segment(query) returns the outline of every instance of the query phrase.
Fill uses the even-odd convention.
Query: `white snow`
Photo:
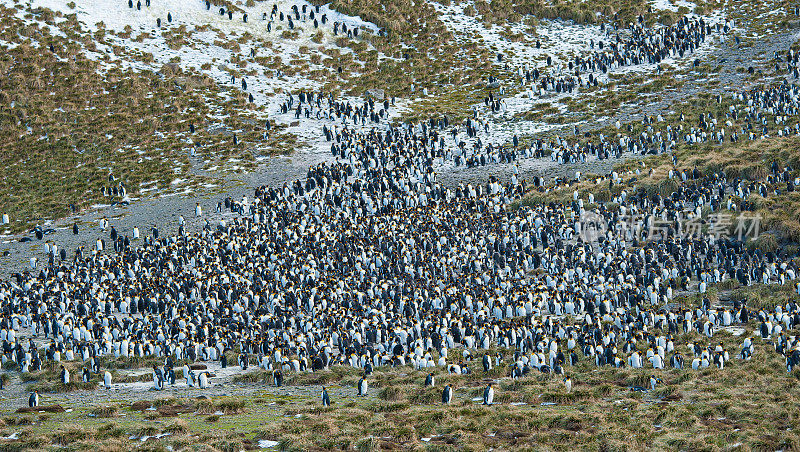
[[[326,66],[310,63],[310,55],[316,54],[328,59],[320,50],[335,48],[342,53],[351,53],[350,49],[336,46],[332,28],[334,21],[376,33],[379,27],[356,17],[343,15],[324,5],[318,15],[326,14],[329,22],[319,25],[323,35],[320,43],[313,42],[312,37],[316,32],[309,17],[296,21],[297,39],[286,39],[280,35],[289,28],[285,19],[282,23],[276,16],[268,33],[264,13],[269,18],[273,3],[286,14],[293,6],[315,8],[303,0],[278,0],[271,2],[257,2],[253,8],[237,5],[248,13],[248,22],[244,22],[239,12],[231,20],[219,14],[219,6],[207,10],[203,0],[153,0],[150,7],[129,8],[126,0],[78,0],[75,9],[69,7],[70,0],[26,0],[30,8],[43,7],[69,14],[74,12],[87,30],[97,30],[101,22],[107,31],[106,37],[111,43],[123,46],[128,54],[114,55],[110,47],[98,43],[96,52],[85,51],[88,57],[103,61],[104,68],[119,66],[136,70],[160,70],[163,64],[178,60],[181,67],[192,68],[213,78],[218,84],[240,90],[243,74],[256,105],[266,106],[266,113],[255,113],[262,118],[287,126],[286,131],[297,136],[299,142],[306,145],[293,155],[293,164],[310,165],[330,158],[330,143],[325,141],[321,132],[323,126],[343,125],[341,120],[295,118],[294,113],[278,114],[286,93],[295,93],[299,90],[318,91],[321,83],[309,78],[307,71],[300,71],[295,75],[278,75],[274,69],[248,56],[254,47],[258,57],[278,58],[284,65],[297,65],[304,61],[314,70]],[[609,41],[616,32],[593,25],[582,25],[560,20],[539,20],[534,30],[522,22],[486,27],[479,18],[465,15],[465,8],[475,2],[470,0],[447,6],[430,2],[460,43],[476,42],[503,55],[503,63],[513,67],[536,68],[556,76],[566,75],[566,63],[570,58],[592,52],[588,41]],[[484,143],[503,144],[515,135],[524,136],[559,129],[562,125],[533,121],[512,120],[516,114],[530,110],[535,104],[546,101],[559,108],[561,99],[586,93],[547,93],[543,96],[530,92],[530,86],[524,86],[518,95],[504,96],[503,112],[492,114],[481,103],[475,105],[480,117],[490,122],[490,134],[480,130],[478,135]],[[708,39],[696,52],[678,60],[667,58],[661,64],[680,67],[714,49],[713,39]],[[682,0],[654,0],[654,8],[676,10],[681,6],[694,10],[694,3]],[[165,36],[181,27],[185,27],[184,36],[187,43],[179,48],[171,48]],[[656,68],[654,64],[610,68],[610,73],[634,72],[648,74]],[[523,159],[518,161],[521,168],[544,168],[552,165],[547,159]],[[390,111],[390,118],[395,118],[408,109],[413,100],[399,98]],[[242,167],[232,160],[206,169],[210,171],[243,171]],[[706,19],[712,24],[724,20],[723,13],[717,11]],[[374,124],[354,125],[350,120],[347,126],[358,130],[371,129]],[[146,64],[134,54],[151,54],[154,61]],[[520,43],[508,39],[506,32],[524,36]],[[142,185],[141,192],[158,190],[154,183]],[[436,168],[459,171],[450,161]],[[228,43],[241,40],[239,51],[230,50]],[[544,63],[549,55],[555,64],[545,70]],[[209,114],[209,120],[223,120],[223,114]],[[170,184],[173,188],[184,183],[184,179],[177,178]],[[596,74],[601,84],[608,80],[608,75]],[[129,26],[130,38],[119,37]],[[446,137],[446,145],[453,148],[456,142]],[[360,103],[362,99],[344,98],[352,103]],[[463,132],[457,137],[471,144],[472,140],[465,140]],[[167,13],[172,15],[172,23],[167,23]],[[238,64],[239,60],[247,60],[246,66]],[[55,27],[50,27],[52,33],[61,32]],[[160,18],[162,23],[159,29],[155,22]],[[536,40],[541,41],[541,48],[536,48]],[[257,156],[259,163],[268,158]],[[14,0],[0,0],[5,5]],[[231,85],[231,74],[237,75]],[[379,59],[390,58],[380,53]]]
[[[520,42],[512,42],[502,35],[503,27],[493,24],[489,29],[479,20],[479,16],[472,17],[465,14],[465,8],[475,3],[470,1],[445,6],[435,2],[430,3],[441,14],[440,19],[456,36],[459,40],[467,41],[482,40],[484,45],[496,52],[504,54],[504,60],[515,66],[528,65],[532,67],[545,62],[548,55],[556,62],[565,62],[568,57],[587,51],[589,40],[592,39],[596,42],[607,38],[597,25],[580,25],[558,20],[540,19],[535,29],[535,35],[531,35],[529,27],[522,23],[510,23],[509,28],[512,33],[525,35],[525,40]],[[535,43],[537,39],[541,42],[541,48],[537,50]]]
[[[80,0],[74,10],[68,7],[69,0],[28,0],[30,8],[43,7],[68,14],[75,13],[79,21],[90,31],[97,30],[101,22],[107,31],[106,38],[113,43],[121,45],[132,54],[151,54],[155,62],[146,64],[129,55],[120,59],[106,46],[98,45],[98,52],[85,52],[90,58],[99,59],[106,56],[115,65],[138,70],[159,70],[162,65],[178,59],[181,67],[194,69],[210,76],[223,86],[241,89],[241,75],[246,72],[247,92],[253,95],[255,104],[266,106],[267,114],[261,116],[289,126],[286,131],[299,137],[299,142],[311,145],[305,151],[319,159],[329,154],[329,144],[321,139],[322,122],[315,119],[295,118],[293,114],[278,115],[280,105],[286,98],[279,93],[295,93],[299,90],[318,91],[321,87],[320,83],[309,78],[306,71],[300,71],[295,76],[277,75],[275,70],[248,57],[252,48],[256,48],[256,57],[278,58],[285,65],[297,65],[304,61],[314,70],[326,67],[310,63],[310,55],[317,53],[328,59],[319,50],[336,47],[342,54],[352,53],[349,48],[335,46],[334,40],[346,35],[333,36],[333,22],[345,23],[349,29],[357,28],[377,33],[378,27],[357,17],[346,16],[323,5],[316,14],[323,37],[319,44],[310,40],[317,31],[308,15],[296,21],[294,31],[300,33],[296,39],[284,39],[281,34],[288,29],[288,19],[281,22],[276,14],[270,33],[267,29],[272,5],[276,3],[279,11],[288,14],[294,4],[300,9],[306,4],[309,12],[314,8],[310,3],[300,0],[279,0],[272,2],[258,2],[255,7],[236,6],[248,12],[248,22],[243,22],[241,13],[236,13],[232,20],[219,14],[219,6],[206,11],[205,2],[200,0],[153,0],[150,7],[146,7],[143,0],[141,10],[129,8],[126,0]],[[170,47],[162,33],[176,30],[185,25],[184,37],[189,42],[177,50]],[[228,42],[241,40],[247,35],[238,52],[225,48]],[[130,39],[110,35],[112,31],[119,34],[124,32],[130,26]],[[246,68],[236,63],[237,58],[247,60]],[[323,14],[327,15],[327,22],[323,25],[320,19]],[[238,73],[235,80],[231,85],[231,73]],[[172,15],[172,23],[167,22],[167,13]],[[160,30],[156,25],[159,18],[162,22]],[[262,19],[263,13],[267,13],[267,21]],[[381,53],[378,58],[389,58]]]
[[[680,7],[686,7],[691,13],[697,5],[695,3],[682,0],[670,1],[672,0],[654,0],[652,2],[654,9],[665,10],[669,10],[675,12],[677,12]]]

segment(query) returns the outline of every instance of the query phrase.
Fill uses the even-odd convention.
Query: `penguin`
[[[425,387],[431,387],[435,386],[435,380],[434,375],[433,373],[429,373],[426,377],[425,382]]]
[[[323,407],[329,407],[330,405],[330,400],[329,395],[325,387],[323,385],[322,390],[321,399]]]
[[[657,379],[654,375],[651,375],[649,381],[651,390],[655,390],[657,383],[661,380]]]
[[[483,395],[483,405],[491,406],[493,404],[494,394],[493,383],[489,383],[487,387],[485,389]]]
[[[32,408],[34,407],[38,407],[39,405],[39,396],[38,391],[33,391],[30,395],[28,401],[28,406]]]
[[[675,353],[672,357],[670,361],[671,366],[674,368],[678,369],[682,369],[683,367],[684,362],[683,357],[680,353]]]
[[[276,369],[273,373],[273,382],[276,387],[282,387],[283,385],[283,377],[282,373],[280,369]]]
[[[79,229],[77,223],[73,223],[72,229],[73,235],[78,235],[79,233]]]
[[[358,382],[357,387],[359,396],[365,396],[367,395],[368,385],[366,380],[366,376],[363,376]]]
[[[200,389],[205,389],[209,388],[208,372],[201,372],[199,375],[198,380],[198,384]]]
[[[104,374],[103,380],[105,389],[109,390],[111,389],[112,377],[111,373],[109,371],[105,371]]]
[[[90,374],[89,370],[85,367],[83,367],[82,370],[82,380],[84,383],[88,383],[90,380]]]
[[[60,380],[62,384],[69,384],[70,380],[70,374],[68,370],[62,365],[59,367],[61,368],[60,375]]]
[[[451,403],[453,394],[451,386],[448,383],[444,388],[442,394],[442,404],[449,404]]]
[[[163,373],[161,369],[154,365],[153,368],[152,378],[153,380],[155,390],[159,391],[163,390],[164,380]]]
[[[567,393],[570,393],[572,388],[572,382],[570,377],[566,377],[563,381],[564,381],[565,388]]]

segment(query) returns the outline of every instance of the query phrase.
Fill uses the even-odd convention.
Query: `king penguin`
[[[444,388],[443,390],[442,397],[442,403],[445,404],[450,404],[452,400],[452,389],[448,383]]]
[[[435,380],[434,375],[435,374],[431,373],[427,375],[425,381],[425,386],[427,387],[431,387],[435,386]]]
[[[39,396],[38,391],[35,391],[30,394],[28,402],[30,408],[31,407],[38,407],[39,405]]]
[[[483,405],[491,406],[493,403],[494,394],[493,383],[489,383],[487,387],[485,388],[483,396]]]
[[[359,380],[358,385],[358,394],[359,396],[363,396],[367,395],[368,385],[367,381],[366,380],[366,376],[364,376]]]
[[[325,387],[323,385],[322,389],[322,393],[321,398],[323,406],[326,407],[330,406],[330,400],[329,395]]]

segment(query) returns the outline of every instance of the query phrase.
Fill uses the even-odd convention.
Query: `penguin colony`
[[[715,97],[718,104],[731,101],[724,118],[717,118],[708,113],[701,113],[696,119],[680,115],[681,124],[669,124],[661,115],[642,117],[643,131],[638,134],[620,133],[618,137],[605,136],[601,133],[589,139],[576,133],[576,137],[557,136],[546,139],[536,139],[523,146],[515,134],[509,144],[491,143],[490,119],[478,119],[477,111],[462,124],[451,124],[447,117],[433,118],[414,125],[410,130],[417,136],[425,139],[424,157],[430,161],[430,166],[451,164],[455,166],[482,167],[489,165],[515,163],[511,182],[516,184],[519,173],[518,160],[549,157],[551,161],[561,164],[584,162],[592,158],[603,160],[633,155],[654,155],[673,151],[679,142],[690,145],[735,143],[743,139],[752,141],[774,136],[782,137],[800,135],[800,124],[788,125],[789,119],[797,116],[800,111],[800,87],[793,83],[784,82],[768,88],[755,88],[735,93],[731,98]],[[342,145],[335,138],[340,135],[340,125],[366,125],[368,121],[376,127],[386,122],[392,103],[388,100],[379,103],[370,98],[360,105],[337,100],[322,93],[302,92],[294,96],[288,96],[281,106],[281,113],[285,114],[294,111],[294,115],[335,123],[323,125],[323,134],[330,143],[333,156],[345,159]],[[385,158],[392,153],[391,149],[382,152],[379,148],[377,158]],[[538,187],[543,183],[538,177],[532,183]],[[735,121],[745,121],[740,127],[733,126]],[[356,157],[349,158],[349,164],[356,164]]]
[[[644,64],[659,64],[667,58],[680,58],[693,53],[714,33],[728,33],[732,27],[732,23],[710,25],[702,18],[691,18],[685,15],[673,25],[655,28],[645,25],[643,17],[639,16],[636,23],[622,29],[616,19],[611,24],[601,23],[601,29],[607,40],[589,41],[589,52],[585,55],[579,55],[567,60],[566,64],[556,64],[552,56],[546,56],[546,68],[529,68],[527,64],[515,70],[521,86],[528,86],[535,95],[544,96],[546,92],[563,93],[572,93],[579,86],[599,86],[598,76],[606,74],[615,69]],[[501,109],[498,102],[491,105],[493,113]],[[541,45],[538,40],[535,46],[540,49]],[[494,80],[489,80],[489,85],[493,85]]]
[[[251,361],[274,372],[274,385],[282,386],[285,372],[310,372],[341,364],[365,369],[357,391],[366,394],[368,374],[377,366],[439,367],[453,373],[469,373],[472,354],[495,346],[509,351],[509,356],[482,357],[483,370],[505,365],[513,378],[536,372],[560,374],[580,360],[590,360],[599,366],[677,368],[723,367],[731,358],[752,359],[754,338],[746,338],[740,350],[727,350],[713,343],[714,332],[722,327],[757,321],[760,339],[769,340],[786,359],[787,371],[800,363],[800,339],[787,333],[800,325],[800,308],[791,301],[770,311],[753,311],[740,301],[727,308],[712,307],[707,298],[693,309],[665,309],[676,291],[736,278],[740,283],[791,284],[798,274],[794,261],[769,253],[748,250],[741,242],[710,237],[679,237],[679,224],[703,208],[748,210],[750,195],[765,195],[796,179],[794,170],[774,164],[766,181],[758,183],[682,170],[678,190],[666,197],[624,192],[614,200],[629,210],[668,220],[674,225],[664,238],[624,228],[623,218],[601,208],[608,233],[599,243],[583,243],[576,235],[579,204],[506,207],[524,193],[523,185],[490,180],[485,186],[460,186],[452,191],[437,183],[426,152],[431,137],[415,134],[412,127],[391,127],[385,132],[355,133],[346,127],[330,136],[342,161],[310,167],[306,178],[280,187],[257,187],[252,201],[225,199],[226,208],[239,214],[229,223],[208,224],[198,233],[159,237],[156,227],[137,249],[122,243],[117,253],[93,252],[22,274],[0,285],[0,298],[4,307],[0,333],[6,358],[33,372],[45,362],[84,360],[98,373],[94,357],[162,357],[165,363],[152,369],[155,390],[174,382],[175,361],[222,361],[225,352],[238,351],[242,370]],[[42,350],[15,337],[25,325],[49,342]],[[707,337],[707,343],[674,344],[674,335],[695,330]],[[212,385],[206,373],[194,376],[184,366],[184,376],[202,389]],[[448,350],[461,348],[463,360],[448,361]],[[494,389],[486,388],[485,401],[490,405]],[[62,370],[61,382],[69,382],[69,372]]]
[[[270,13],[263,12],[261,19],[267,23],[265,27],[268,32],[272,32],[276,22],[285,23],[288,30],[294,30],[298,22],[312,24],[315,30],[324,25],[328,25],[334,36],[346,36],[350,38],[358,38],[360,32],[358,26],[349,26],[344,22],[333,21],[331,25],[326,13],[320,11],[320,6],[314,6],[307,4],[299,5],[292,5],[289,11],[279,11],[277,4],[273,4]],[[219,4],[215,1],[203,0],[206,11],[212,11],[212,7],[221,16],[231,20],[237,19],[247,24],[249,16],[246,12],[226,2]],[[148,8],[152,5],[150,0],[146,0],[143,6],[142,1],[127,0],[128,8],[141,11],[143,7]],[[156,19],[156,27],[168,26],[178,19],[169,11],[166,16],[166,22],[160,17]],[[387,31],[380,29],[377,33],[383,37]],[[250,55],[255,57],[255,49]],[[246,83],[241,87],[246,91]]]
[[[645,368],[722,368],[732,359],[752,359],[755,340],[767,341],[784,357],[788,372],[800,363],[800,338],[789,333],[800,325],[800,306],[790,301],[771,310],[754,310],[739,300],[729,307],[713,307],[706,297],[694,308],[665,308],[678,290],[703,292],[705,286],[734,278],[742,284],[795,284],[798,270],[792,258],[749,249],[734,239],[679,235],[680,225],[703,209],[745,211],[753,209],[752,194],[766,197],[778,190],[793,190],[799,182],[797,170],[774,163],[765,182],[754,182],[677,167],[672,175],[679,187],[667,197],[623,192],[611,200],[625,210],[672,224],[660,237],[624,227],[624,218],[601,204],[599,215],[607,233],[596,243],[583,242],[577,235],[584,201],[508,208],[526,192],[526,183],[515,178],[506,183],[492,178],[484,185],[460,185],[452,191],[436,182],[435,158],[473,166],[513,161],[520,156],[540,157],[546,149],[561,162],[580,161],[588,154],[619,157],[624,152],[659,153],[670,151],[679,139],[688,143],[800,133],[798,126],[785,126],[786,117],[798,115],[798,86],[786,83],[737,93],[728,115],[747,118],[748,127],[729,133],[711,117],[702,116],[691,130],[667,127],[667,132],[580,144],[560,139],[534,142],[527,150],[457,146],[455,151],[443,145],[447,133],[458,136],[445,118],[358,133],[345,124],[322,129],[336,161],[310,167],[306,178],[278,187],[257,187],[252,200],[227,198],[217,206],[236,214],[232,221],[207,222],[201,231],[161,237],[155,224],[138,248],[110,227],[113,253],[101,239],[90,253],[79,247],[68,260],[65,250],[50,245],[48,262],[0,283],[0,332],[4,358],[25,371],[41,370],[43,363],[83,360],[82,380],[101,373],[95,357],[160,357],[164,363],[153,367],[153,386],[157,391],[176,383],[175,363],[183,360],[227,363],[226,352],[239,352],[238,364],[244,372],[251,363],[273,372],[273,385],[283,386],[285,372],[312,372],[339,365],[363,368],[357,394],[368,394],[368,376],[376,366],[409,366],[470,374],[473,354],[480,354],[484,372],[502,365],[513,378],[534,372],[564,374],[566,368],[586,359],[598,366]],[[656,62],[670,54],[692,51],[711,30],[702,20],[685,19],[655,35],[633,25],[630,40],[597,45],[603,51],[573,63],[577,72],[646,60]],[[326,111],[322,111],[322,95],[300,93],[296,110],[290,95],[281,113],[380,123],[390,109],[390,101],[355,106],[328,98]],[[712,340],[717,328],[756,322],[759,336],[745,338],[739,350],[727,350]],[[210,374],[182,368],[188,386],[211,387]],[[674,337],[695,330],[706,338],[703,343],[675,344]],[[42,348],[16,337],[25,326],[47,342]],[[483,393],[483,404],[493,405],[494,389],[490,383]],[[468,136],[481,130],[474,117],[465,123]],[[454,390],[446,385],[441,402],[450,404]],[[505,350],[506,356],[479,352],[495,347]],[[112,388],[110,372],[103,371],[104,388]],[[69,384],[70,374],[62,365],[61,383]],[[461,359],[449,359],[452,349],[462,349]],[[334,24],[335,33],[358,33]],[[597,181],[620,182],[614,173]],[[297,7],[286,18],[300,20]],[[33,393],[28,403],[38,406],[38,394]],[[433,372],[424,384],[435,386]],[[325,387],[321,401],[331,403]],[[565,387],[571,391],[572,379],[564,378]],[[125,190],[119,183],[110,192]]]

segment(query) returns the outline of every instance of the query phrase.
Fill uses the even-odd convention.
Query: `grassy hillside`
[[[17,15],[17,10],[0,6],[4,19],[0,24],[0,132],[0,163],[4,176],[0,181],[0,211],[11,214],[13,230],[21,230],[47,218],[61,217],[69,213],[68,204],[74,204],[80,209],[95,203],[107,203],[121,198],[102,197],[100,187],[125,183],[130,196],[137,196],[142,188],[183,190],[208,181],[196,173],[202,168],[222,159],[237,157],[252,165],[256,154],[289,152],[293,140],[274,132],[268,141],[263,139],[263,123],[249,106],[245,95],[221,87],[208,77],[167,65],[159,71],[126,69],[112,61],[127,52],[122,47],[113,48],[114,55],[104,54],[97,46],[105,41],[103,30],[92,35],[82,30],[74,15],[61,16],[44,9],[24,19]],[[189,153],[196,143],[198,157],[192,160]],[[190,133],[190,123],[196,127],[195,133]],[[240,144],[233,145],[234,132]],[[109,183],[109,174],[117,180]]]
[[[796,168],[800,162],[800,156],[796,151],[800,145],[800,138],[795,136],[752,141],[741,141],[721,146],[707,143],[701,146],[680,146],[676,152],[679,163],[675,167],[668,153],[625,162],[616,166],[616,170],[623,174],[622,181],[610,188],[608,182],[588,175],[579,183],[546,191],[533,190],[522,200],[521,204],[533,204],[552,202],[571,202],[575,190],[584,201],[591,192],[597,202],[609,202],[623,191],[643,190],[649,194],[670,195],[677,187],[678,181],[667,178],[670,169],[687,170],[697,168],[703,176],[724,171],[730,181],[740,177],[746,181],[766,182],[770,166],[773,161]],[[800,237],[800,192],[786,192],[785,185],[775,186],[767,184],[780,190],[779,195],[772,194],[765,198],[752,193],[750,200],[755,203],[755,213],[761,217],[761,232],[771,237],[770,241],[761,243],[772,251],[778,246],[787,247],[790,254],[796,252]],[[615,208],[613,203],[609,203],[608,207]]]

